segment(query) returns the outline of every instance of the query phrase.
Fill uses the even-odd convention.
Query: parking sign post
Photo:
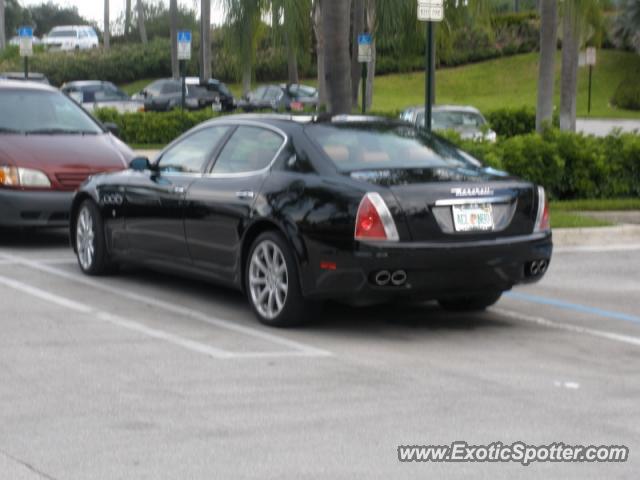
[[[432,106],[435,95],[435,69],[434,65],[435,55],[434,48],[435,44],[434,39],[434,32],[435,28],[434,23],[442,21],[444,17],[444,5],[443,0],[418,0],[418,20],[426,22],[425,70],[426,74],[425,89],[425,130],[431,133],[432,125]]]
[[[372,60],[372,35],[365,33],[358,36],[358,60],[362,65],[362,113],[366,114],[366,91],[367,69],[368,65]]]
[[[24,64],[25,80],[28,80],[29,76],[29,57],[33,55],[33,29],[27,26],[23,26],[18,29],[19,36],[20,42],[20,54],[24,59]]]
[[[594,67],[596,63],[596,47],[588,47],[586,50],[586,63],[589,67],[588,88],[588,114],[590,114],[591,109],[592,87],[592,72]]]
[[[181,109],[185,110],[186,94],[186,61],[191,60],[191,44],[192,36],[190,31],[178,31],[178,59],[181,64],[182,87]]]

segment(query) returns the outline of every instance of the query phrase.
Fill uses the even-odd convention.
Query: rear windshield
[[[324,152],[341,172],[350,172],[360,170],[408,168],[478,168],[479,162],[458,150],[455,146],[435,136],[429,135],[420,130],[410,126],[393,124],[372,124],[323,124],[311,125],[306,128],[306,133]]]
[[[44,131],[48,133],[102,133],[102,131],[94,121],[73,101],[61,93],[44,91],[18,90],[2,89],[0,93],[0,131],[15,131],[21,133],[36,133]]]

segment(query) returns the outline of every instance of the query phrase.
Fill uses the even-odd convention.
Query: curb
[[[578,228],[561,228],[553,229],[553,242],[555,247],[578,247],[589,246],[634,245],[640,247],[640,225],[618,225],[620,226],[602,227]]]

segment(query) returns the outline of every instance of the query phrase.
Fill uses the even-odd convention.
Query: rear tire
[[[114,266],[109,257],[106,245],[103,220],[99,210],[95,203],[90,200],[85,200],[80,206],[75,224],[75,244],[78,263],[83,273],[93,276],[103,275],[112,271]]]
[[[260,234],[250,248],[245,267],[245,288],[250,305],[261,323],[274,327],[288,327],[302,324],[310,313],[304,312],[308,304],[302,295],[299,278],[297,263],[290,247],[283,235],[274,231],[270,231]]]
[[[438,302],[443,309],[454,312],[465,312],[482,311],[494,304],[501,298],[502,292],[494,292],[490,293],[447,298],[438,300]]]

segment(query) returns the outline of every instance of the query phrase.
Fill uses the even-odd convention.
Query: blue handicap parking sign
[[[21,37],[33,37],[33,31],[32,27],[20,27],[18,30],[18,36]]]
[[[178,34],[178,42],[183,43],[191,43],[191,31],[179,31]]]
[[[358,43],[361,45],[371,45],[372,43],[372,36],[369,34],[362,34],[358,36]]]

